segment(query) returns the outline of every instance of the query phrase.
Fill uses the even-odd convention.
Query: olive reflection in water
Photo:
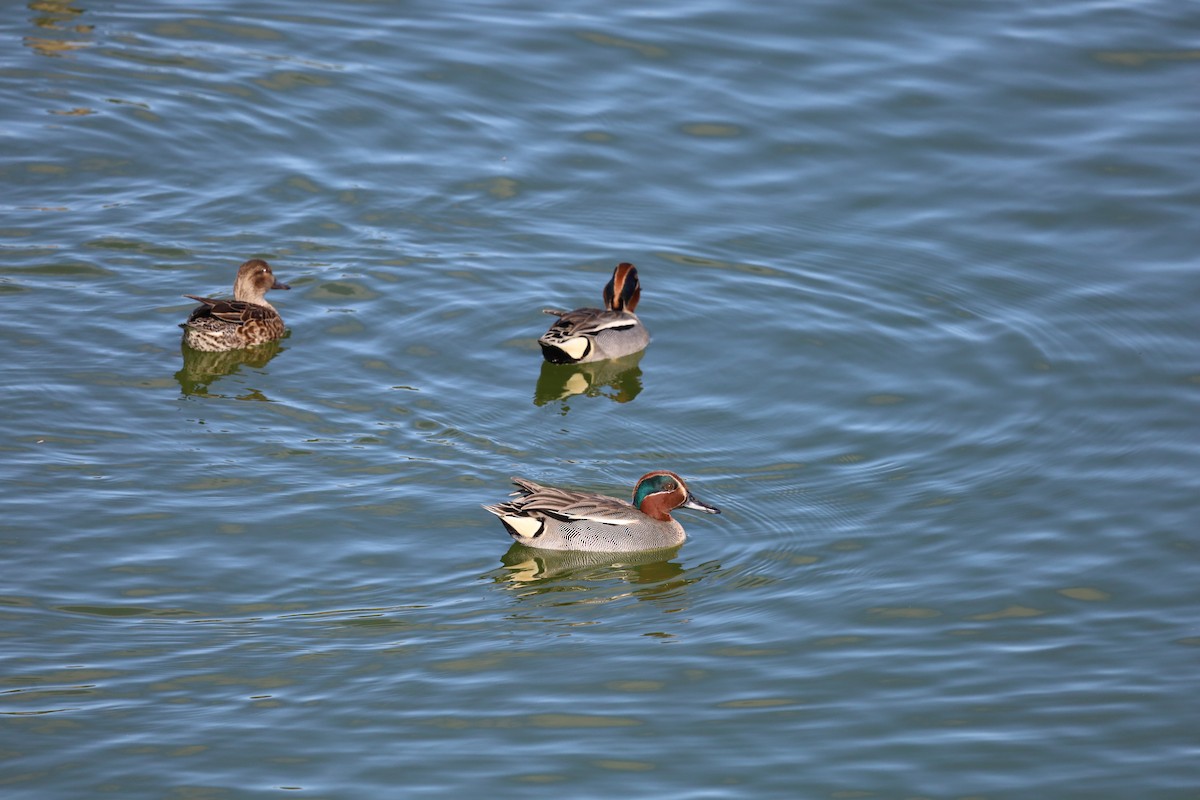
[[[632,584],[658,585],[667,582],[666,589],[674,585],[684,569],[681,564],[671,559],[678,554],[680,547],[648,551],[611,553],[584,551],[560,551],[537,549],[514,542],[500,560],[505,569],[498,582],[553,591],[563,590],[565,581],[599,582],[619,579]]]
[[[25,5],[36,15],[27,19],[36,28],[35,35],[23,35],[23,43],[39,55],[50,57],[68,56],[73,51],[91,46],[94,25],[80,22],[79,18],[85,13],[85,9],[78,8],[71,0],[35,0]],[[55,111],[51,113],[69,115],[80,115],[93,113],[90,108],[75,108],[68,111]]]
[[[224,352],[207,352],[195,350],[185,344],[181,345],[184,366],[174,375],[184,395],[208,396],[210,384],[219,379],[237,373],[243,365],[253,368],[262,368],[283,349],[281,340],[275,340],[254,347]],[[238,398],[264,400],[268,399],[255,389]]]
[[[644,350],[621,358],[580,364],[554,364],[543,362],[535,390],[534,403],[539,406],[553,402],[565,400],[575,395],[594,396],[603,396],[620,403],[631,402],[642,390],[642,372],[639,365]]]

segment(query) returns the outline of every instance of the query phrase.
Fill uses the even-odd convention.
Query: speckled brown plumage
[[[189,295],[185,296],[201,303],[180,326],[184,331],[184,341],[188,346],[201,351],[216,352],[240,349],[281,338],[285,332],[283,320],[274,307],[264,299],[266,292],[272,289],[290,289],[275,278],[268,263],[260,259],[253,259],[240,265],[234,285],[234,299],[228,300]]]

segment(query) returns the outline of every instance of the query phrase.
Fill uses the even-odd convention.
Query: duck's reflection
[[[622,358],[579,364],[554,364],[543,362],[535,390],[534,403],[539,406],[556,401],[563,401],[575,395],[603,396],[620,403],[631,402],[642,390],[642,373],[639,363],[645,351],[640,351]]]
[[[501,559],[503,567],[492,574],[497,584],[516,592],[524,599],[538,598],[552,601],[552,605],[567,605],[575,603],[595,604],[632,596],[640,600],[655,600],[675,595],[679,589],[702,578],[706,570],[688,570],[675,559],[680,547],[653,551],[616,553],[553,551],[530,548],[515,542]]]
[[[262,368],[282,350],[282,341],[274,340],[254,347],[222,352],[209,352],[196,350],[185,344],[180,345],[184,363],[175,377],[185,395],[208,396],[210,384],[219,379],[237,373],[243,365],[253,368]],[[268,400],[259,390],[250,390],[237,399]]]

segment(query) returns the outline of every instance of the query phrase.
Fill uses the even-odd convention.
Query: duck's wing
[[[577,520],[587,520],[604,524],[623,525],[636,522],[639,512],[629,503],[620,499],[585,492],[544,486],[515,477],[512,482],[519,487],[517,499],[484,507],[499,516],[511,515],[528,516],[545,515],[566,521]]]
[[[202,304],[192,312],[191,319],[210,316],[232,324],[242,325],[250,322],[271,320],[277,316],[277,312],[268,307],[244,301],[208,298],[199,296],[184,295]]]
[[[543,313],[559,317],[542,338],[547,341],[558,342],[581,336],[594,336],[604,330],[632,328],[638,324],[638,318],[629,312],[590,308],[582,308],[571,311],[563,311],[555,309],[544,309]]]

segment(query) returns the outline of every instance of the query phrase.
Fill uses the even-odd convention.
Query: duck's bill
[[[720,509],[712,505],[700,501],[693,496],[689,494],[687,500],[682,507],[701,511],[706,513],[715,514],[721,514]]]
[[[276,279],[274,283],[271,288],[275,290],[290,290],[290,286]]]

